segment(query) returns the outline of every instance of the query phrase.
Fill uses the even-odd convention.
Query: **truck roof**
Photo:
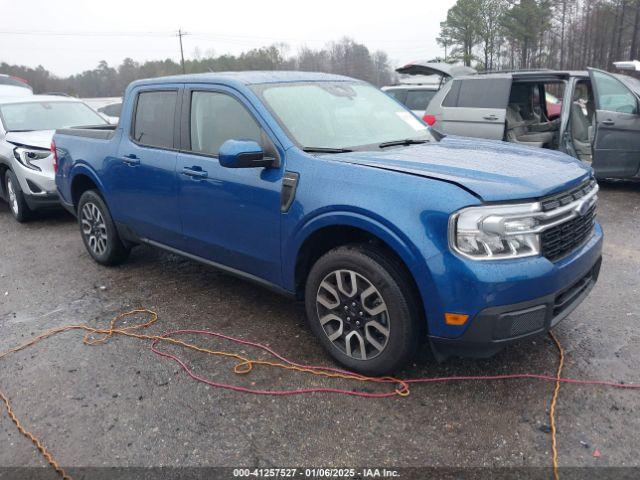
[[[340,75],[315,72],[291,71],[243,71],[239,72],[215,72],[169,76],[138,80],[132,83],[130,87],[145,85],[154,85],[166,83],[211,83],[234,84],[248,85],[274,83],[298,82],[341,81],[359,81],[352,78]]]

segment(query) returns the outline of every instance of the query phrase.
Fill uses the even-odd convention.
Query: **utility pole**
[[[187,34],[186,32],[182,32],[181,28],[180,30],[179,28],[177,36],[179,37],[180,48],[181,56],[181,61],[182,71],[184,75],[186,73],[185,68],[184,57],[183,48],[182,37]]]

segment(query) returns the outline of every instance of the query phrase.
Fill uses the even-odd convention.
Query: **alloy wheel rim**
[[[370,360],[381,354],[387,346],[390,332],[390,319],[387,305],[378,289],[364,276],[351,270],[334,270],[323,278],[316,295],[316,304],[319,321],[324,332],[335,347],[348,356],[357,360]]]
[[[98,255],[103,255],[107,249],[107,231],[103,216],[99,209],[94,203],[89,202],[83,205],[81,220],[82,231],[87,243],[92,251]]]
[[[13,184],[12,180],[8,178],[7,185],[7,190],[9,198],[9,202],[12,210],[15,215],[18,215],[19,211],[19,208],[17,198]]]

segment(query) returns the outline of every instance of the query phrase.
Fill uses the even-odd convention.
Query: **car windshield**
[[[367,84],[356,82],[318,82],[316,83],[295,83],[260,85],[254,86],[254,91],[262,98],[281,125],[302,148],[347,149],[351,150],[358,149],[377,148],[380,144],[403,140],[421,142],[434,140],[426,125],[383,92]]]
[[[82,102],[54,102],[41,101],[37,102],[11,103],[0,106],[0,116],[6,131],[19,131],[52,130],[74,126],[103,125],[108,123],[102,117]]]

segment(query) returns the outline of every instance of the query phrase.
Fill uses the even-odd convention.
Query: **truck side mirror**
[[[230,168],[262,168],[271,167],[274,163],[274,158],[266,157],[262,148],[257,142],[250,140],[235,140],[231,139],[224,142],[219,149],[218,156],[219,162],[223,167]]]

